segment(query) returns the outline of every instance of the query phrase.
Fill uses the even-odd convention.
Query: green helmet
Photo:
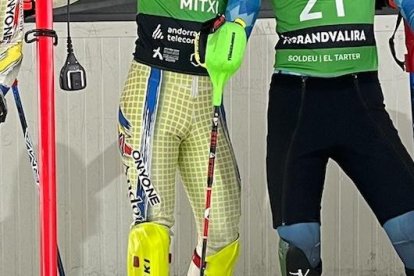
[[[217,106],[221,105],[222,95],[225,84],[228,80],[240,67],[243,60],[244,53],[247,42],[247,36],[245,30],[245,23],[240,19],[236,19],[235,22],[224,22],[219,26],[212,33],[208,34],[207,41],[205,47],[204,63],[200,62],[200,57],[199,52],[200,46],[199,44],[201,39],[197,38],[195,43],[196,51],[196,58],[200,65],[206,68],[212,82],[214,91],[213,96],[213,105]]]

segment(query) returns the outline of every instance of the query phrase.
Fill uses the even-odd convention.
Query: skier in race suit
[[[22,58],[23,25],[24,19],[23,4],[23,0],[2,0],[0,3],[0,83],[1,87],[0,96],[0,123],[5,121],[7,113],[7,107],[4,95],[14,82],[17,76],[21,64]]]
[[[176,172],[179,171],[184,188],[190,202],[195,219],[199,241],[187,275],[200,275],[200,261],[206,186],[210,141],[212,110],[212,85],[205,69],[197,63],[194,53],[194,40],[204,23],[213,19],[219,14],[225,14],[226,21],[233,21],[240,17],[246,24],[246,36],[250,33],[259,10],[260,0],[213,0],[209,1],[163,0],[139,0],[136,20],[138,27],[138,37],[133,61],[120,99],[119,116],[119,145],[127,178],[128,194],[133,213],[133,224],[129,233],[127,264],[128,275],[151,275],[164,276],[169,275],[169,253],[171,228],[174,224],[174,215],[176,180]],[[205,275],[214,276],[232,276],[239,250],[240,188],[240,179],[225,120],[224,107],[219,124],[219,134],[210,219]]]
[[[320,213],[327,159],[333,159],[353,181],[386,232],[405,267],[406,275],[414,276],[414,163],[404,147],[386,110],[377,72],[378,68],[377,51],[373,27],[376,4],[374,0],[355,1],[337,0],[272,0],[279,39],[276,45],[276,59],[269,94],[267,152],[267,180],[273,218],[273,225],[280,237],[279,252],[282,275],[314,276],[322,273],[320,234]],[[398,4],[413,28],[413,0],[398,0]]]
[[[0,123],[5,121],[7,113],[7,108],[6,101],[4,97],[6,93],[16,80],[21,64],[23,56],[22,52],[24,32],[23,30],[24,18],[33,15],[35,12],[35,0],[1,0],[0,3]],[[66,5],[66,0],[54,0],[53,3],[54,8],[60,7]],[[70,3],[76,2],[78,0],[71,0]]]

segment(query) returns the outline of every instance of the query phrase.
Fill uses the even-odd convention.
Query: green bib
[[[352,73],[377,70],[378,62],[373,26],[375,11],[375,0],[353,0],[272,0],[277,26],[276,30],[279,36],[279,40],[276,46],[276,54],[275,69],[285,71],[307,75],[325,77],[333,77]]]

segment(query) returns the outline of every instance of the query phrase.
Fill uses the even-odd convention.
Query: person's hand
[[[198,63],[202,66],[206,68],[212,82],[214,91],[213,96],[213,106],[221,106],[221,102],[224,86],[228,80],[240,67],[243,60],[245,50],[247,42],[247,35],[245,29],[245,23],[240,19],[236,19],[235,22],[229,22],[225,20],[224,16],[220,16],[207,22],[195,39],[195,56]]]
[[[234,52],[235,49],[241,49],[243,54],[247,41],[247,39],[243,33],[245,27],[245,23],[240,19],[238,19],[234,22],[227,21],[223,15],[218,15],[217,17],[203,23],[202,28],[195,41],[195,51],[197,60],[202,66],[206,67],[205,62],[210,60],[221,63],[228,63],[233,64],[235,60],[233,56],[241,52],[239,51]]]

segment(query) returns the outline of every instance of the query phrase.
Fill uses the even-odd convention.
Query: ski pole
[[[211,203],[212,188],[214,176],[214,172],[216,151],[217,144],[218,138],[218,127],[220,112],[220,106],[215,105],[214,108],[212,122],[212,127],[210,137],[210,146],[208,168],[208,172],[206,193],[205,202],[204,220],[203,227],[203,237],[201,259],[200,276],[203,276],[206,268],[205,262],[207,250],[208,231],[209,227],[209,222]]]
[[[212,27],[203,35],[207,34],[204,63],[200,62],[200,34],[197,35],[195,41],[195,57],[199,65],[205,67],[210,77],[213,89],[213,99],[212,97],[213,109],[212,126],[210,136],[210,146],[207,177],[207,183],[205,199],[205,206],[203,226],[200,272],[200,276],[204,276],[206,268],[206,261],[209,227],[211,204],[216,152],[218,137],[218,128],[222,103],[222,97],[225,84],[233,74],[237,71],[241,64],[247,40],[246,34],[244,29],[246,25],[243,20],[237,18],[235,22],[226,22],[224,16],[219,16],[213,22]]]
[[[37,188],[39,188],[39,184],[38,165],[37,160],[34,149],[33,144],[28,131],[28,127],[21,100],[20,95],[18,89],[17,82],[16,80],[12,87],[13,94],[15,101],[16,107],[18,111],[19,117],[21,124],[24,136],[26,148],[29,158],[32,169],[33,175]],[[65,274],[62,260],[60,254],[58,246],[57,249],[58,260],[57,258],[59,275],[61,276],[65,276]]]

